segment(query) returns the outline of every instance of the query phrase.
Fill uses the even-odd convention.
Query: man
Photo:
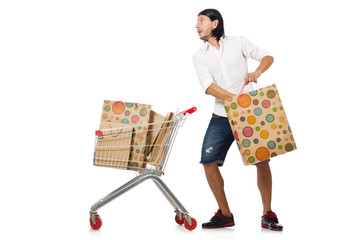
[[[203,224],[202,228],[215,228],[235,226],[233,215],[230,210],[224,190],[224,182],[218,167],[223,165],[227,152],[234,139],[222,101],[239,93],[244,83],[257,82],[257,79],[270,67],[274,60],[267,52],[252,44],[245,38],[241,36],[235,37],[228,37],[224,35],[223,20],[221,15],[216,9],[206,9],[199,13],[196,26],[199,37],[206,43],[193,55],[193,60],[195,68],[199,81],[204,92],[215,97],[214,112],[205,135],[202,150],[201,163],[204,167],[206,177],[209,185],[218,204],[219,209],[209,222]],[[263,206],[262,227],[280,231],[284,228],[278,221],[276,214],[271,210],[272,180],[271,171],[269,165],[269,160],[257,164],[257,184],[261,195]],[[254,72],[248,73],[247,64],[247,58],[251,58],[260,62],[259,66]],[[251,91],[250,85],[246,85],[245,91]]]

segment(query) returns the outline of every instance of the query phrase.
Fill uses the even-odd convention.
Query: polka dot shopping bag
[[[151,105],[119,101],[115,101],[105,100],[103,104],[101,121],[100,122],[100,129],[113,129],[122,128],[124,129],[104,132],[104,137],[98,137],[97,146],[100,150],[96,151],[94,159],[94,165],[99,166],[111,167],[125,169],[140,168],[144,168],[145,166],[144,162],[146,161],[149,149],[147,149],[148,130],[151,111]],[[111,146],[118,146],[113,148],[109,150]]]
[[[287,152],[297,149],[291,129],[275,84],[269,86],[246,93],[242,93],[244,88],[243,86],[240,96],[235,96],[224,101],[225,110],[229,120],[230,125],[245,165],[249,165],[256,164]]]

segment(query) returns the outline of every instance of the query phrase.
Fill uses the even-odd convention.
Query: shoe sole
[[[275,231],[283,231],[283,228],[269,228],[269,226],[267,225],[262,224],[261,227]]]
[[[235,225],[234,221],[233,223],[225,224],[226,225],[212,226],[205,226],[207,227],[203,226],[201,227],[204,229],[209,229],[218,228],[231,227]]]

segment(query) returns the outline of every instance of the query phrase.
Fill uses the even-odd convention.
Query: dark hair
[[[204,15],[210,18],[211,21],[218,20],[218,25],[212,32],[212,36],[216,37],[217,41],[219,41],[225,34],[224,32],[223,19],[219,11],[215,9],[205,9],[198,14],[198,16],[203,15]]]

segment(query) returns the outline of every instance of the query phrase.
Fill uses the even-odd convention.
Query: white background
[[[280,0],[268,1],[164,1],[160,0],[116,1],[69,0],[57,1],[5,1],[0,2],[0,63],[1,145],[0,174],[1,194],[0,235],[2,239],[11,239],[47,237],[53,239],[145,239],[149,238],[166,239],[296,239],[338,237],[359,238],[361,221],[361,152],[360,103],[362,39],[360,32],[361,15],[359,1],[284,1]],[[216,8],[223,14],[226,35],[243,35],[259,46],[271,52],[275,59],[274,65],[258,80],[262,87],[276,82],[299,150],[277,157],[270,163],[273,174],[273,207],[285,229],[282,233],[260,230],[261,202],[256,183],[256,167],[244,167],[235,144],[230,151],[222,172],[231,209],[235,217],[236,227],[219,230],[201,230],[201,224],[211,218],[217,206],[205,179],[202,167],[199,163],[202,140],[213,109],[213,98],[203,94],[193,69],[192,55],[202,44],[195,30],[197,15],[204,8]],[[145,182],[98,211],[103,220],[101,231],[90,230],[88,211],[93,203],[135,176],[134,172],[92,166],[94,130],[98,129],[103,99],[152,104],[154,110],[163,114],[196,106],[199,110],[189,117],[178,135],[163,179],[200,225],[191,233],[175,223],[173,210],[152,182]],[[254,71],[258,63],[250,62],[249,70]]]

